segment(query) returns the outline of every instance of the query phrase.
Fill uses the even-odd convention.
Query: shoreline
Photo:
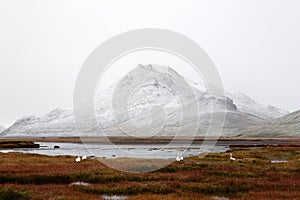
[[[54,142],[61,143],[95,143],[102,144],[100,143],[106,144],[110,142],[116,144],[125,145],[134,144],[138,145],[138,144],[142,145],[151,144],[167,144],[171,142],[178,143],[190,143],[191,139],[187,138],[183,138],[174,140],[170,137],[154,138],[145,138],[147,139],[139,138],[133,138],[111,137],[107,138],[101,137],[90,137],[86,138],[72,137],[53,137],[45,138],[23,137],[16,137],[12,138],[0,138],[0,143],[20,141],[21,142],[51,142],[56,143]],[[300,147],[300,138],[238,138],[234,138],[236,137],[230,138],[224,137],[218,138],[208,138],[204,139],[203,137],[197,137],[193,140],[192,144],[211,144],[222,145],[232,147],[253,147],[276,146],[287,146]]]

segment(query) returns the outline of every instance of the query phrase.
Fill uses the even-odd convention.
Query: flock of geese
[[[79,155],[75,160],[76,163],[78,163],[84,160],[87,160],[87,156],[86,155],[82,156],[82,158],[81,159]]]
[[[176,162],[180,162],[183,161],[184,157],[183,159],[183,154],[184,153],[181,152],[177,153],[176,160],[175,158]],[[87,156],[85,155],[81,157],[79,156],[77,156],[77,158],[75,160],[76,163],[78,163],[84,160],[87,160]],[[236,161],[236,158],[233,157],[232,153],[230,153],[230,161]]]
[[[178,153],[177,152],[176,162],[180,162],[183,161],[183,156],[182,152]],[[236,158],[233,157],[232,153],[230,153],[230,157],[229,160],[232,161],[236,161]]]

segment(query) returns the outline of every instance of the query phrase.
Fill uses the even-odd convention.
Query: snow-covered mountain
[[[167,136],[176,134],[178,130],[184,128],[187,135],[190,134],[198,123],[197,119],[200,116],[198,131],[199,136],[205,134],[208,126],[211,123],[217,126],[221,126],[220,122],[225,110],[226,114],[223,134],[228,135],[234,135],[239,134],[241,130],[262,124],[267,124],[270,120],[282,115],[285,112],[277,108],[262,106],[244,95],[229,95],[229,97],[219,96],[213,96],[204,90],[197,84],[187,80],[171,68],[157,65],[138,65],[135,69],[129,72],[116,83],[105,89],[98,91],[95,96],[95,112],[98,123],[100,124],[106,135],[119,136],[126,136],[125,132],[129,130],[132,136],[140,137],[145,136],[151,136],[158,131],[157,136]],[[65,137],[78,136],[72,111],[60,109],[56,109],[41,117],[30,116],[19,119],[10,127],[0,135],[10,137],[16,136],[41,137]],[[82,119],[83,127],[79,127],[86,136],[95,136],[99,133],[98,124],[91,124],[88,116]],[[199,110],[195,109],[195,105],[199,105]],[[212,117],[216,121],[211,121]],[[143,130],[142,134],[139,130]]]
[[[31,116],[25,116],[18,120],[10,127],[0,134],[10,136],[18,136],[39,137],[48,137],[65,136],[63,135],[70,136],[75,135],[76,129],[74,122],[73,113],[71,110],[65,110],[58,108],[41,117]]]

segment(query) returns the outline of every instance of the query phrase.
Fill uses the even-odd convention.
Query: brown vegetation
[[[7,141],[3,140],[5,141],[0,141],[0,149],[3,148],[3,149],[18,148],[39,148],[39,145],[34,143],[35,142],[29,141],[9,141],[9,140]]]
[[[296,147],[264,147],[266,148],[244,149],[237,149],[232,152],[237,161],[229,161],[229,153],[213,153],[208,155],[204,158],[194,157],[186,159],[182,162],[178,163],[174,163],[167,167],[155,172],[139,174],[133,174],[116,171],[107,167],[96,160],[89,159],[85,162],[77,163],[74,162],[75,157],[67,156],[60,156],[54,157],[16,153],[0,154],[0,200],[5,191],[14,191],[14,195],[25,195],[24,199],[28,198],[33,199],[99,199],[103,195],[115,195],[128,196],[128,199],[211,199],[218,197],[226,197],[230,199],[297,199],[300,195],[300,149]],[[70,183],[78,181],[90,183],[90,186],[82,186],[70,185]],[[289,162],[283,163],[271,163],[270,160],[286,160]]]

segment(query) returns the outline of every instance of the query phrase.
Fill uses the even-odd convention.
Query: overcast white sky
[[[169,29],[186,35],[202,46],[212,59],[218,69],[221,76],[226,90],[243,92],[263,104],[271,104],[292,111],[300,109],[300,93],[298,87],[300,83],[300,1],[284,0],[225,0],[209,0],[205,1],[193,0],[184,1],[180,0],[127,0],[109,0],[105,1],[97,0],[58,0],[0,0],[0,90],[1,94],[0,103],[0,125],[8,126],[21,116],[28,115],[42,115],[57,107],[72,108],[72,96],[77,74],[82,64],[87,57],[96,47],[109,38],[122,32],[140,28],[160,28]]]

